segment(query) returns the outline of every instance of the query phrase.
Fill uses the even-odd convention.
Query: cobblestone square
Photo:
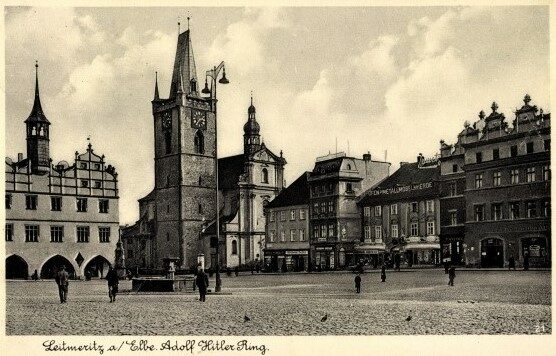
[[[208,295],[206,303],[200,303],[195,294],[179,293],[169,294],[146,294],[131,292],[131,282],[125,281],[120,284],[121,293],[115,303],[109,303],[106,283],[102,280],[70,282],[68,304],[60,304],[54,281],[6,281],[7,302],[6,329],[7,335],[399,335],[422,334],[551,334],[551,288],[549,271],[480,271],[458,270],[455,287],[448,286],[444,270],[429,270],[389,271],[386,283],[380,283],[380,273],[370,272],[362,275],[362,294],[355,294],[353,282],[354,275],[350,273],[256,275],[242,274],[237,277],[223,277],[223,291],[232,294]],[[248,315],[251,320],[244,323],[244,315]],[[327,314],[327,321],[320,321]]]

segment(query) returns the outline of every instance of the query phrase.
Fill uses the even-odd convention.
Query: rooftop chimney
[[[409,163],[405,161],[401,161],[400,163],[400,167],[407,164]]]
[[[365,153],[367,154],[363,154],[363,160],[366,161],[371,161],[371,156],[370,152]]]

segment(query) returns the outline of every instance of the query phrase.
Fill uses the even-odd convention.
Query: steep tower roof
[[[185,93],[191,92],[190,83],[193,78],[196,82],[197,80],[196,69],[190,35],[190,31],[189,29],[180,34],[179,33],[175,58],[169,98],[175,98],[180,88]]]
[[[32,110],[29,116],[25,121],[25,123],[34,122],[42,122],[50,124],[44,113],[41,105],[39,92],[38,73],[38,61],[35,65],[36,70],[36,74],[35,95],[34,102]]]
[[[155,87],[154,96],[154,100],[159,100],[159,94],[158,83],[158,79],[157,72],[155,72]]]
[[[260,126],[256,120],[256,110],[253,104],[253,98],[251,95],[251,104],[248,109],[248,120],[244,125],[243,129],[245,135],[259,135],[260,130]]]

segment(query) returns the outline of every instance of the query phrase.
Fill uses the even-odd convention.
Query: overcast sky
[[[316,157],[335,151],[337,137],[338,151],[347,151],[355,157],[369,151],[375,159],[388,159],[396,170],[400,161],[414,161],[419,151],[429,157],[438,152],[440,138],[452,143],[467,121],[474,122],[481,108],[488,112],[493,99],[511,121],[526,92],[531,95],[533,103],[549,112],[549,48],[548,7],[514,7],[476,8],[453,7],[341,8],[6,8],[6,155],[12,158],[25,151],[24,121],[32,108],[34,89],[34,60],[38,59],[42,106],[51,124],[51,156],[55,163],[62,160],[72,162],[75,150],[84,151],[90,134],[95,152],[105,154],[108,163],[116,166],[120,182],[120,221],[132,224],[138,217],[137,201],[154,187],[153,121],[151,111],[155,71],[159,72],[160,95],[167,98],[177,37],[177,18],[181,15],[182,31],[186,26],[185,16],[191,15],[192,40],[200,82],[205,70],[225,60],[230,85],[219,87],[219,152],[222,157],[242,152],[242,129],[252,89],[262,136],[266,145],[277,154],[282,149],[287,160],[286,179],[288,184],[304,171],[311,169]]]

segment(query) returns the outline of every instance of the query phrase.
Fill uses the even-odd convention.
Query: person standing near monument
[[[110,266],[106,276],[106,278],[108,285],[108,290],[109,294],[110,302],[115,302],[115,298],[118,291],[119,279],[116,270],[111,266]]]
[[[196,277],[196,281],[195,282],[199,290],[199,294],[200,296],[199,301],[204,302],[205,302],[205,297],[207,292],[207,288],[209,285],[209,280],[207,275],[201,267]]]
[[[381,282],[385,282],[386,278],[386,268],[384,264],[381,269]]]
[[[61,265],[60,268],[55,277],[55,280],[58,286],[59,295],[61,304],[62,303],[67,303],[67,298],[69,282],[69,275],[66,271],[64,265]]]

